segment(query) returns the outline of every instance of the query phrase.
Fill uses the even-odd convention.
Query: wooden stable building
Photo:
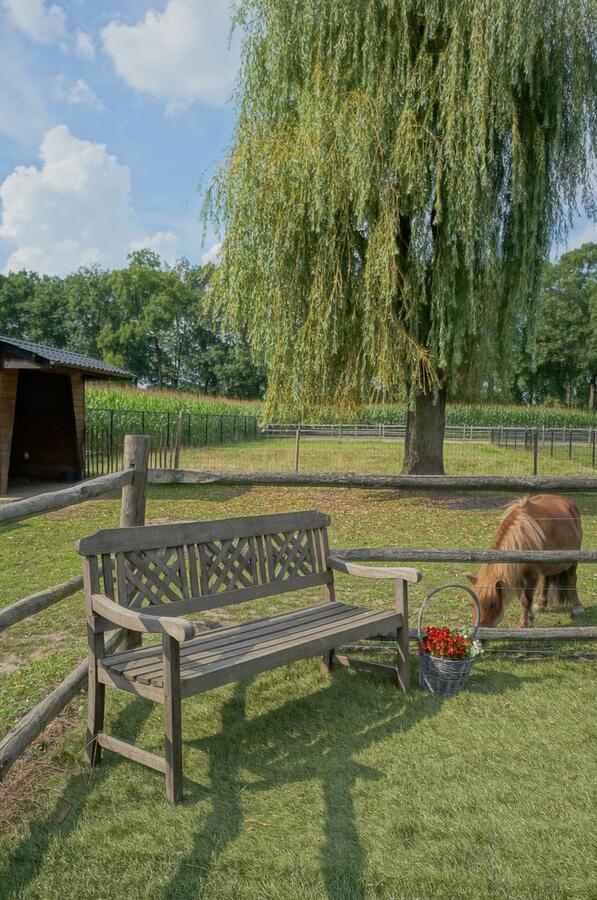
[[[74,482],[84,477],[85,394],[85,379],[133,379],[131,374],[107,363],[66,350],[0,335],[0,495],[5,495],[10,482]]]

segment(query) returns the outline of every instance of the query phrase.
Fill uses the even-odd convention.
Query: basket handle
[[[476,639],[479,627],[480,619],[480,606],[477,594],[467,585],[459,583],[445,583],[431,590],[425,597],[419,611],[417,632],[419,641],[422,643],[423,639],[422,622],[424,613],[432,597],[436,594],[444,590],[451,589],[458,589],[464,591],[470,596],[476,615],[476,619],[473,625],[472,640]]]

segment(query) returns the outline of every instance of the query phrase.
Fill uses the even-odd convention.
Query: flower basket
[[[425,596],[419,612],[418,620],[419,658],[419,684],[422,689],[432,693],[447,695],[454,695],[462,689],[467,681],[474,663],[480,653],[480,648],[476,640],[479,626],[480,614],[480,608],[477,596],[473,590],[466,585],[455,583],[449,583],[437,587]],[[470,636],[465,638],[470,644],[470,655],[466,658],[449,659],[444,656],[433,655],[422,648],[426,637],[422,625],[424,613],[434,595],[448,589],[457,589],[465,591],[471,599],[471,604],[476,613],[475,620]],[[449,634],[458,634],[457,631]]]

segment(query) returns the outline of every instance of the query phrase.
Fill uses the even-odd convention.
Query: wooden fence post
[[[538,471],[538,430],[535,428],[533,431],[533,475],[537,477]]]
[[[143,435],[126,435],[124,442],[124,469],[134,469],[134,474],[132,482],[122,488],[120,526],[125,527],[145,524],[147,474],[150,448],[150,437]]]
[[[175,441],[174,462],[174,469],[178,469],[179,465],[181,444],[182,439],[184,412],[182,410],[179,412],[178,421]]]
[[[124,443],[124,469],[134,469],[134,474],[132,482],[122,488],[121,503],[120,526],[124,527],[145,525],[147,476],[151,440],[149,436],[141,435],[126,435]],[[141,645],[141,633],[127,631],[124,637],[124,648],[133,648]]]
[[[294,459],[295,467],[295,472],[299,472],[300,450],[301,429],[301,425],[299,422],[296,429],[295,440],[295,461]]]

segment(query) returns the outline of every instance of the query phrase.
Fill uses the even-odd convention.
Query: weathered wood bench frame
[[[85,758],[89,765],[98,765],[103,747],[165,774],[168,800],[175,804],[182,796],[182,756],[181,699],[305,657],[323,654],[322,669],[329,673],[334,663],[392,673],[403,692],[409,689],[408,582],[416,583],[422,577],[416,569],[362,566],[337,559],[329,552],[327,530],[331,519],[320,512],[301,512],[288,514],[103,530],[80,540],[77,547],[83,559],[88,631],[89,690]],[[106,684],[147,698],[164,705],[165,729],[165,755],[164,759],[103,731]],[[320,585],[328,602],[199,634],[182,613],[193,613],[315,586]],[[371,578],[395,579],[395,611],[373,610],[336,602],[333,571]],[[335,654],[336,646],[389,631],[397,634],[397,661],[395,667]],[[106,655],[103,634],[118,627],[125,629],[125,650]],[[140,647],[143,632],[162,635],[162,644]]]

